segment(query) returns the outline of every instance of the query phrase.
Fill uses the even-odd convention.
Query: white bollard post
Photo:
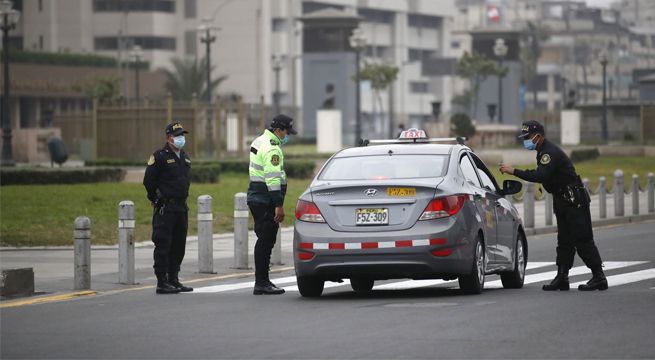
[[[234,268],[239,269],[248,269],[248,222],[249,214],[247,204],[247,195],[244,193],[237,193],[235,196],[234,219]]]
[[[607,217],[606,195],[607,195],[606,186],[606,179],[603,175],[599,179],[599,215],[601,219],[603,219]]]
[[[545,222],[547,226],[549,226],[553,225],[553,197],[551,193],[546,192],[545,197]]]
[[[210,274],[214,273],[213,266],[213,224],[212,197],[209,195],[200,195],[197,200],[198,211],[197,215],[198,233],[198,269],[199,273],[206,273]]]
[[[648,212],[651,213],[655,212],[655,177],[653,173],[649,173],[648,176],[647,193],[648,191]]]
[[[615,217],[624,216],[625,211],[624,204],[624,174],[622,170],[618,169],[614,173],[614,199]]]
[[[91,288],[91,258],[90,254],[91,246],[91,220],[87,217],[76,217],[74,225],[74,290],[87,290]]]
[[[639,213],[639,196],[640,192],[639,185],[639,178],[637,174],[633,174],[632,179],[632,214],[634,215],[638,215]]]
[[[131,201],[122,201],[119,203],[118,216],[118,236],[119,258],[119,278],[118,282],[122,284],[135,284],[135,257],[134,240],[135,216],[134,203]]]
[[[282,254],[281,247],[282,249],[281,238],[281,233],[282,229],[280,225],[280,227],[278,230],[277,235],[276,242],[272,251],[271,263],[274,265],[283,265],[282,260]]]
[[[535,194],[534,183],[529,182],[525,182],[525,191],[523,200],[524,206],[524,223],[527,228],[535,228],[535,211],[534,207],[535,197],[534,199]]]

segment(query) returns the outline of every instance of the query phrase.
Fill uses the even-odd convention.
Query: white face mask
[[[176,148],[181,149],[184,147],[185,143],[185,137],[184,135],[180,135],[173,138],[173,144],[174,144]]]

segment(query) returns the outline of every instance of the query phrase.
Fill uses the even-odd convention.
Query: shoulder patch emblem
[[[155,160],[154,155],[151,155],[147,163],[148,166],[151,166],[155,164]]]
[[[541,156],[540,162],[542,165],[546,165],[550,163],[551,162],[551,158],[549,154],[545,154]]]
[[[187,163],[191,163],[191,160],[189,158],[185,158],[185,160]]]
[[[278,166],[279,164],[280,159],[278,155],[273,155],[271,159],[271,164],[275,166]]]
[[[271,139],[270,142],[270,144],[274,146],[278,145],[276,141],[275,143],[275,140]]]

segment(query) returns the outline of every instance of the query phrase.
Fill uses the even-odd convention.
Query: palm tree
[[[171,94],[174,99],[178,101],[190,101],[195,93],[201,99],[205,99],[207,94],[206,81],[207,74],[206,73],[205,59],[197,60],[184,60],[175,58],[171,60],[175,71],[165,70],[167,78],[166,88]],[[220,83],[227,79],[227,76],[220,76],[212,80],[210,85],[213,94]],[[214,66],[211,66],[210,73],[213,72]]]

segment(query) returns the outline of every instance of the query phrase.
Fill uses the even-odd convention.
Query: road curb
[[[650,213],[652,214],[635,215],[605,219],[600,219],[592,221],[592,226],[596,227],[600,227],[623,224],[636,223],[655,220],[655,213]],[[557,232],[557,226],[545,226],[547,227],[535,228],[528,228],[524,229],[527,236],[534,235],[539,235],[555,233]]]

